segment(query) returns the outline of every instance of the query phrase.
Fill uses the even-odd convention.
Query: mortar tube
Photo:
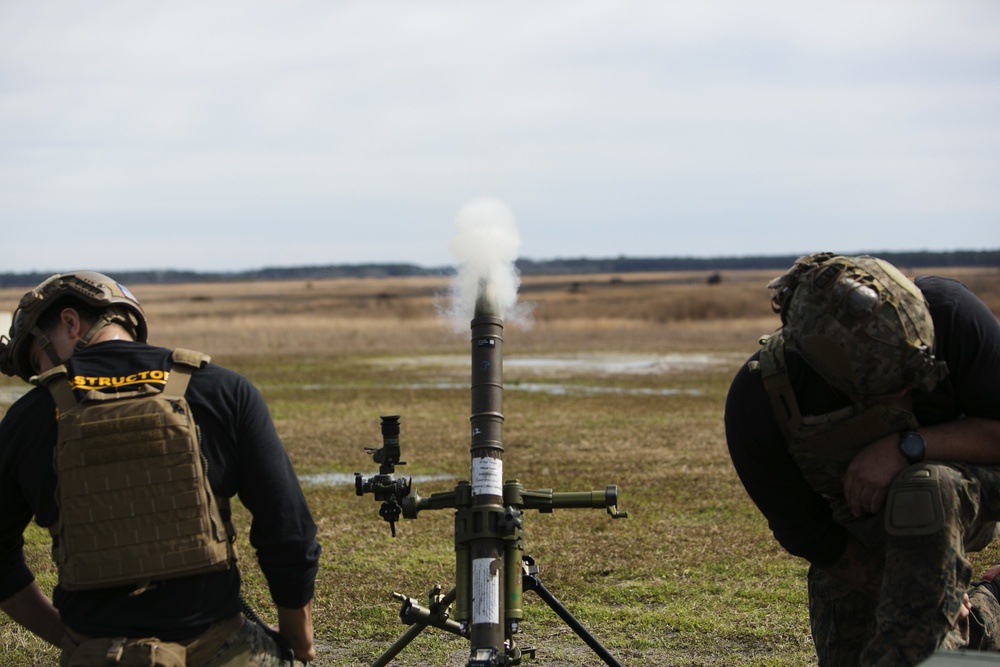
[[[455,550],[456,572],[455,586],[456,594],[454,612],[452,616],[466,628],[470,627],[471,619],[471,558],[470,551],[471,527],[471,483],[467,481],[460,481],[454,490],[455,524]]]
[[[471,323],[471,476],[472,484],[470,545],[471,575],[471,624],[470,628],[471,656],[478,657],[486,653],[498,658],[505,653],[504,605],[505,571],[504,544],[497,521],[503,512],[502,375],[502,339],[503,321],[498,317],[488,289],[482,289],[476,308],[476,315]]]

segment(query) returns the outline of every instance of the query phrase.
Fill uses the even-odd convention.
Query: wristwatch
[[[918,463],[924,460],[926,453],[926,443],[924,438],[918,431],[902,431],[900,435],[899,445],[900,451],[909,464],[913,464]]]

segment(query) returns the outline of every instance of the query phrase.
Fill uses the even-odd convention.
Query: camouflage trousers
[[[297,665],[305,664],[282,655],[280,649],[273,638],[258,624],[246,621],[237,633],[226,640],[216,653],[205,663],[203,667],[293,667]],[[188,667],[198,667],[189,662]]]
[[[892,484],[905,486],[907,475],[918,474],[936,481],[921,488],[919,494],[899,494],[889,514],[898,518],[901,502],[917,502],[919,516],[935,516],[934,520],[904,531],[886,520],[887,509],[872,517],[855,520],[843,501],[831,501],[835,516],[858,540],[884,556],[885,565],[879,595],[863,594],[852,590],[819,568],[810,568],[808,585],[810,622],[820,667],[891,667],[917,665],[938,650],[963,649],[985,651],[1000,651],[1000,603],[985,587],[971,586],[972,568],[965,554],[983,549],[995,537],[1000,513],[1000,466],[919,464],[906,469]],[[969,594],[973,611],[965,622],[957,622],[965,593]]]
[[[245,619],[240,615],[215,625],[195,639],[184,642],[163,642],[154,638],[91,638],[69,631],[64,639],[59,667],[87,667],[101,665],[172,667],[290,667],[303,664],[283,654],[276,642],[262,626]]]

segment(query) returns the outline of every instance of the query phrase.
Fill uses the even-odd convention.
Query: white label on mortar
[[[472,620],[473,624],[499,624],[499,568],[495,566],[500,562],[495,558],[479,558],[473,560],[472,582],[473,586],[473,599]]]
[[[472,495],[489,495],[502,496],[502,460],[485,457],[472,458]]]

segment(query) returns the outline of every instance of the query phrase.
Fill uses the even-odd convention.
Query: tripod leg
[[[384,667],[390,663],[403,649],[428,626],[425,624],[413,624],[397,640],[397,641],[372,663],[370,667]]]
[[[577,619],[557,600],[553,594],[546,589],[536,575],[526,575],[523,580],[525,590],[533,590],[602,660],[605,664],[611,667],[623,667],[596,638],[591,635]]]
[[[394,597],[403,601],[400,613],[400,619],[409,626],[400,638],[373,663],[370,667],[384,667],[427,627],[432,626],[458,635],[462,635],[462,628],[460,624],[447,618],[447,611],[456,597],[456,588],[452,588],[445,596],[438,597],[441,588],[436,586],[429,594],[429,607],[423,607],[414,600],[393,592]]]

